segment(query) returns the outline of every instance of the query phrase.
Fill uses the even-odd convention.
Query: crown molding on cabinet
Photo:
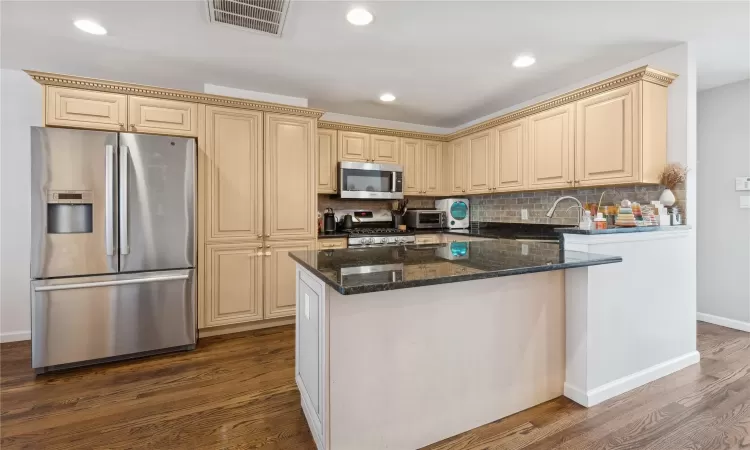
[[[323,115],[324,111],[320,110],[244,99],[232,97],[208,94],[136,84],[119,82],[74,76],[25,70],[30,77],[42,85],[48,85],[91,90],[175,100],[190,101],[199,103],[286,114],[319,118]]]
[[[393,136],[399,137],[419,139],[439,141],[445,141],[447,135],[409,131],[352,124],[337,122],[318,120],[318,129],[329,129],[341,131],[348,131]]]
[[[447,135],[445,140],[450,141],[509,122],[588,97],[629,84],[643,80],[663,86],[668,86],[679,75],[654,69],[648,66],[643,66],[630,71],[552,98],[547,100],[480,123]]]

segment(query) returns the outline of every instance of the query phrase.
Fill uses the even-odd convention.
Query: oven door
[[[341,198],[364,199],[403,199],[403,169],[401,165],[387,164],[378,164],[343,161],[339,164],[339,192]]]

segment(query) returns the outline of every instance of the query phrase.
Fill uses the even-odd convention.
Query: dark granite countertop
[[[349,234],[344,232],[338,231],[334,232],[319,232],[318,235],[318,239],[337,238],[347,238]]]
[[[668,226],[662,227],[658,226],[636,227],[631,227],[611,228],[600,230],[583,230],[576,228],[556,228],[555,231],[561,234],[597,235],[633,233],[645,232],[668,231],[679,231],[692,229],[691,227],[686,225],[678,225],[676,226]]]
[[[496,240],[442,244],[360,248],[314,251],[298,251],[288,253],[292,258],[340,293],[346,295],[400,289],[540,272],[621,262],[623,258],[570,251],[562,251],[558,243],[522,242],[509,239],[494,239]]]
[[[436,234],[441,233],[463,235],[496,239],[539,239],[559,240],[559,235],[554,231],[559,225],[533,224],[511,223],[489,222],[480,222],[478,227],[474,227],[469,229],[425,229],[413,230],[417,234]]]

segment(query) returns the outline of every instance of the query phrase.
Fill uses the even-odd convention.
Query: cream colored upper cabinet
[[[317,181],[317,192],[320,194],[333,194],[337,192],[337,160],[338,156],[337,143],[337,134],[336,130],[322,129],[317,129],[317,157],[316,161]]]
[[[640,135],[640,83],[635,83],[587,98],[576,103],[576,184],[585,185],[599,185],[603,182],[626,183],[638,181],[639,177]]]
[[[401,140],[403,171],[403,184],[404,194],[417,194],[421,193],[422,179],[422,141],[417,139],[403,138]]]
[[[46,86],[45,122],[46,126],[55,126],[85,128],[104,130],[125,131],[127,122],[127,95],[67,88],[52,86]]]
[[[272,242],[266,244],[265,255],[264,297],[265,301],[264,316],[267,319],[294,316],[296,301],[296,263],[288,256],[288,252],[301,251],[309,251],[316,250],[316,240],[296,241]]]
[[[572,186],[574,178],[574,148],[575,126],[574,122],[575,104],[569,104],[533,115],[528,118],[529,172],[529,186],[533,188],[559,188]]]
[[[466,193],[467,179],[467,141],[465,137],[449,143],[449,158],[451,167],[450,176],[451,183],[450,190],[451,194],[462,194]]]
[[[472,193],[479,193],[490,192],[492,185],[492,134],[489,130],[470,135],[467,140],[468,168],[468,175],[467,192]]]
[[[379,163],[400,164],[399,138],[394,136],[374,135],[370,135],[370,162]]]
[[[197,103],[185,102],[146,97],[128,96],[128,131],[142,133],[150,133],[185,136],[197,136],[198,124]]]
[[[209,106],[206,109],[206,139],[205,146],[208,166],[205,171],[206,183],[206,242],[262,238],[263,216],[263,144],[262,113],[240,109]]]
[[[201,328],[234,324],[263,319],[263,255],[262,242],[252,243],[214,244],[206,245],[206,254],[205,283],[199,284],[205,291],[205,302],[202,306],[199,320]]]
[[[526,176],[525,163],[527,151],[527,119],[523,119],[505,124],[493,129],[495,146],[493,158],[493,190],[500,191],[518,190],[526,186]]]
[[[370,162],[370,135],[366,133],[343,131],[338,131],[338,140],[339,160],[344,161],[353,161]]]
[[[264,237],[271,240],[286,239],[312,239],[317,235],[316,224],[317,209],[316,204],[315,159],[316,119],[280,114],[265,113],[265,146]]]
[[[423,156],[422,161],[423,173],[421,183],[423,193],[430,195],[439,195],[443,186],[441,184],[443,173],[443,166],[442,168],[443,157],[442,142],[423,141]]]

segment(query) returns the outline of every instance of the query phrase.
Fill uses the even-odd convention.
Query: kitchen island
[[[565,269],[586,270],[590,267],[622,262],[622,258],[562,250],[558,244],[497,240],[430,245],[416,245],[289,253],[297,263],[296,380],[301,394],[303,410],[319,449],[415,449],[493,421],[562,395],[566,374],[566,311]]]

